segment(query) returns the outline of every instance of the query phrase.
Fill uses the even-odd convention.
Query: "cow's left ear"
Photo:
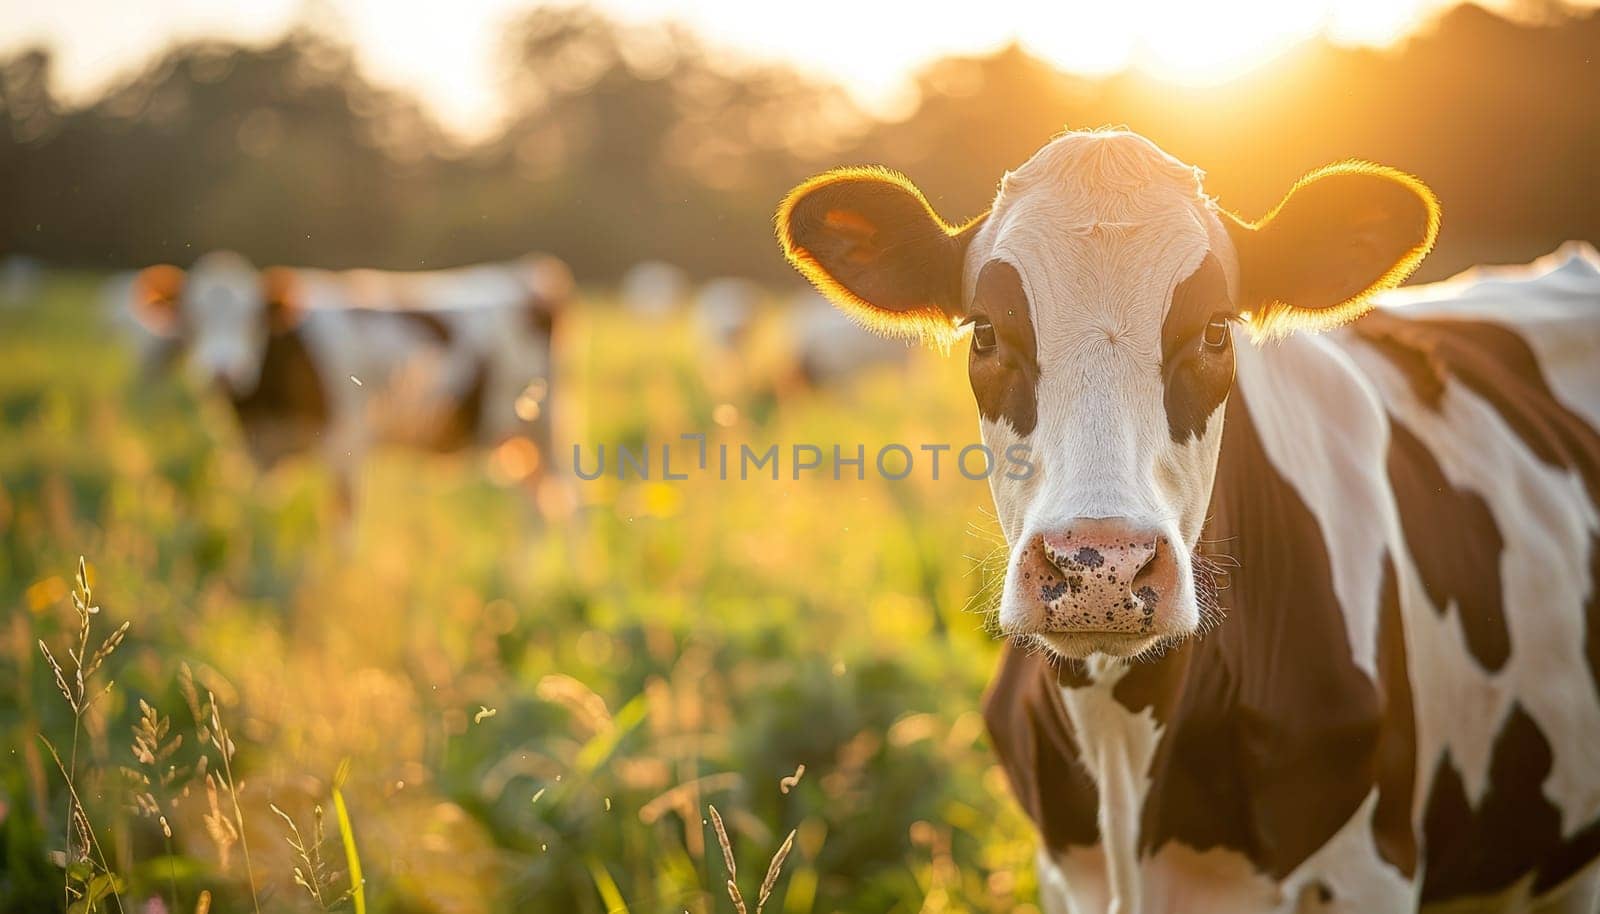
[[[780,205],[776,221],[778,237],[787,260],[840,309],[877,332],[947,345],[953,337],[962,309],[962,279],[966,246],[982,217],[959,227],[944,222],[909,178],[887,169],[856,167],[831,171],[810,179],[793,190]]]
[[[1304,176],[1269,214],[1253,224],[1228,214],[1224,220],[1238,255],[1240,283],[1238,309],[1249,312],[1251,328],[1258,336],[1280,336],[1296,330],[1320,331],[1338,326],[1367,312],[1373,294],[1395,287],[1414,271],[1432,247],[1438,232],[1440,208],[1436,196],[1419,179],[1404,172],[1366,162],[1350,161],[1325,167]]]
[[[303,280],[293,269],[282,267],[271,267],[261,273],[262,288],[267,310],[268,327],[272,333],[284,333],[294,328],[304,316],[305,308]]]

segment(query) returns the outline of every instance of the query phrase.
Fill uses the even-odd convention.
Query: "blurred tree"
[[[770,240],[769,215],[785,189],[808,174],[840,162],[879,162],[908,172],[952,220],[982,211],[1000,177],[1061,128],[1125,124],[1208,171],[1208,187],[1223,204],[1251,216],[1269,207],[1300,173],[1328,162],[1358,155],[1412,170],[1438,189],[1446,208],[1444,232],[1422,275],[1435,278],[1475,262],[1525,260],[1572,236],[1600,240],[1600,185],[1590,180],[1600,147],[1599,10],[1576,11],[1553,0],[1530,0],[1514,23],[1473,6],[1456,7],[1398,48],[1380,52],[1309,41],[1244,77],[1205,88],[1174,87],[1133,71],[1095,81],[1069,76],[1013,45],[986,56],[941,59],[916,74],[914,105],[901,119],[870,121],[841,90],[783,67],[740,59],[675,26],[626,26],[586,7],[540,7],[509,27],[502,50],[507,115],[495,136],[469,146],[446,136],[409,96],[372,86],[333,27],[303,25],[265,48],[208,42],[181,44],[86,107],[70,108],[51,94],[49,52],[23,49],[0,63],[0,250],[16,249],[66,263],[129,266],[165,259],[185,264],[207,249],[235,247],[257,261],[415,268],[514,256],[538,248],[562,254],[588,280],[609,280],[641,258],[668,259],[699,275],[738,274],[793,281]]]

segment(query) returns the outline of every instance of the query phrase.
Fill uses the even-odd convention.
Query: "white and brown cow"
[[[985,706],[991,737],[1018,799],[1039,829],[1042,906],[1052,914],[1187,912],[1597,911],[1600,790],[1600,272],[1591,260],[1521,279],[1493,278],[1409,308],[1369,312],[1372,296],[1406,277],[1434,243],[1438,206],[1418,180],[1383,167],[1349,162],[1307,175],[1265,219],[1246,223],[1205,195],[1199,172],[1126,131],[1062,134],[1004,179],[989,213],[958,228],[942,221],[904,177],[860,168],[825,174],[797,188],[779,211],[779,236],[790,259],[843,309],[879,329],[945,342],[970,327],[969,374],[989,447],[1028,446],[1036,472],[1024,480],[997,473],[991,487],[1011,553],[997,621],[1010,640]]]
[[[317,453],[333,467],[342,504],[348,507],[362,456],[373,446],[394,444],[441,452],[492,446],[513,475],[536,484],[551,452],[548,396],[555,326],[574,286],[565,265],[551,257],[430,272],[332,271],[280,267],[259,271],[237,254],[218,252],[201,257],[188,272],[165,264],[140,271],[133,283],[131,302],[143,326],[178,343],[203,381],[216,386],[232,405],[251,456],[263,469],[292,454]]]

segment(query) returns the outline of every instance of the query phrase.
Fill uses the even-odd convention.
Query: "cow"
[[[790,297],[786,311],[786,331],[791,344],[794,374],[800,385],[810,388],[824,388],[841,385],[874,370],[907,367],[915,350],[905,341],[867,333],[853,323],[847,315],[832,307],[826,298],[812,291]]]
[[[947,346],[964,333],[982,437],[992,451],[1026,447],[1031,471],[990,475],[990,487],[1009,550],[996,623],[1007,642],[983,706],[991,741],[1017,800],[1037,828],[1041,907],[1048,914],[1481,911],[1594,913],[1600,878],[1600,401],[1600,266],[1588,255],[1554,270],[1476,281],[1408,306],[1377,308],[1375,298],[1410,275],[1435,242],[1440,206],[1421,180],[1391,168],[1351,160],[1308,173],[1260,220],[1237,217],[1205,193],[1202,173],[1129,131],[1064,132],[1004,178],[986,215],[948,224],[906,177],[880,168],[843,168],[803,182],[781,204],[776,226],[787,259],[842,309],[870,327]]]
[[[28,255],[14,254],[0,256],[0,308],[17,309],[34,305],[39,299],[43,284],[44,268],[39,260]]]
[[[764,292],[754,281],[738,277],[718,277],[707,281],[695,293],[692,306],[692,319],[696,333],[711,351],[720,357],[736,357],[750,339],[760,320]]]
[[[683,308],[689,294],[690,284],[688,276],[681,268],[667,262],[650,260],[639,262],[628,269],[621,279],[618,292],[624,310],[632,316],[647,321],[662,321]]]
[[[150,266],[135,275],[130,296],[139,323],[183,351],[204,382],[217,388],[230,403],[253,461],[264,470],[292,454],[317,453],[333,468],[339,511],[349,513],[362,457],[375,445],[400,445],[437,452],[490,447],[503,475],[537,489],[552,451],[549,400],[554,335],[574,285],[565,265],[550,256],[431,272],[338,271],[277,267],[259,271],[237,253],[215,251],[200,258],[188,272],[171,265]]]

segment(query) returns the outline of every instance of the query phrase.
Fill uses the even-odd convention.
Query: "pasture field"
[[[145,378],[99,310],[96,275],[50,275],[37,302],[0,313],[0,911],[41,912],[66,908],[62,850],[72,836],[73,910],[161,912],[221,911],[522,912],[733,912],[710,805],[725,821],[747,910],[754,913],[771,856],[793,831],[767,912],[1030,911],[1032,837],[993,762],[977,710],[997,649],[984,627],[985,567],[1000,540],[984,483],[919,470],[902,482],[814,474],[784,479],[578,482],[574,517],[540,526],[518,491],[494,484],[481,458],[382,454],[368,464],[359,521],[347,537],[332,528],[322,468],[302,461],[258,477],[235,438],[230,415],[177,374]],[[759,350],[741,365],[698,344],[685,318],[648,326],[592,295],[566,332],[555,395],[566,447],[674,442],[685,432],[706,432],[715,443],[908,444],[978,440],[961,356],[919,355],[910,372],[887,368],[838,391],[773,394],[771,362]],[[81,554],[92,586],[89,652],[126,622],[127,636],[81,687],[89,707],[75,716],[39,643],[62,665],[66,692],[76,695],[74,577]],[[67,769],[93,840],[71,825]],[[340,767],[348,827],[341,826],[332,795]],[[347,832],[364,878],[352,897]]]

